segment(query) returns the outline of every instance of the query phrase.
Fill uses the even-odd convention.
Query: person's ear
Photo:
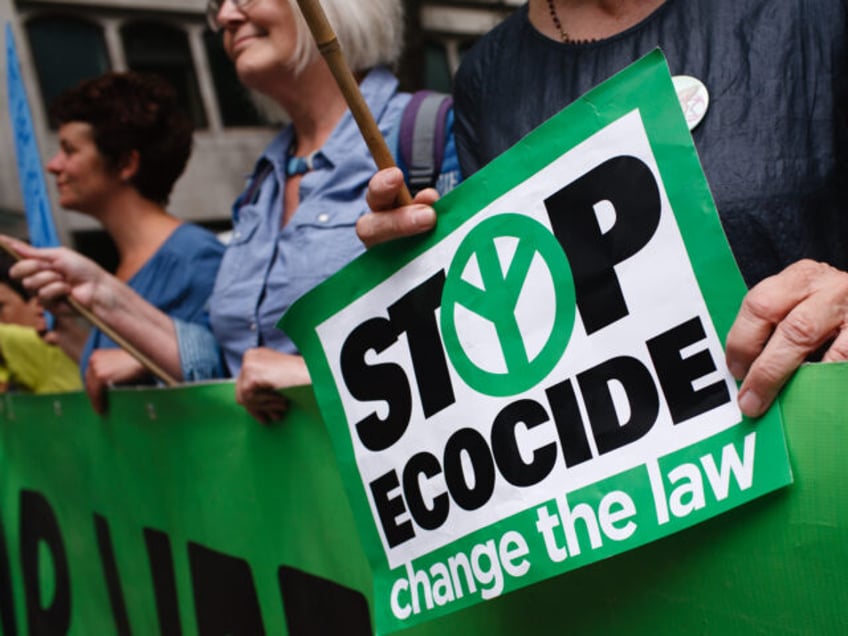
[[[122,182],[129,183],[138,172],[140,164],[140,153],[136,150],[131,150],[124,158],[119,172],[119,176]]]

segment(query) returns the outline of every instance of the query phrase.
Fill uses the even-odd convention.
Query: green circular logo
[[[454,367],[466,383],[475,390],[488,395],[501,397],[518,394],[534,386],[547,376],[559,361],[569,342],[574,324],[576,307],[574,285],[570,266],[562,248],[554,236],[545,226],[529,217],[521,214],[501,214],[485,220],[469,232],[458,249],[448,271],[442,296],[441,329],[448,354]],[[544,343],[534,356],[530,353],[526,336],[544,327],[537,327],[539,314],[534,311],[534,316],[528,321],[526,312],[521,322],[517,311],[532,268],[540,259],[549,272],[553,286],[553,298],[545,297],[544,301],[552,301],[553,316]],[[506,371],[481,368],[469,355],[467,348],[479,353],[495,346],[499,348]],[[466,326],[462,333],[472,337],[460,338],[457,327],[457,316],[461,312],[473,314],[490,324],[494,330],[479,330]],[[476,266],[480,284],[470,283],[465,276]],[[532,324],[532,328],[523,330],[520,322]],[[497,338],[485,338],[480,335],[493,332]],[[508,255],[510,262],[503,262]]]

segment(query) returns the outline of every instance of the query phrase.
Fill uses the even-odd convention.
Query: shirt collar
[[[374,68],[368,72],[359,85],[360,91],[376,121],[380,121],[384,112],[397,91],[398,81],[388,69],[382,66]],[[320,150],[330,167],[337,165],[350,155],[351,144],[365,144],[357,126],[352,123],[353,116],[348,108],[325,144]],[[256,163],[253,174],[258,174],[263,164],[270,162],[273,166],[278,179],[283,180],[288,150],[294,135],[293,126],[287,125],[268,145]]]

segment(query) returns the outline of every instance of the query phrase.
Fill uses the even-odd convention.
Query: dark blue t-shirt
[[[208,325],[208,301],[211,294],[225,247],[212,232],[195,225],[184,222],[173,232],[157,251],[128,282],[129,286],[146,300],[173,318],[178,318],[184,321]],[[117,344],[95,327],[90,334],[80,360],[80,370],[84,379],[89,358],[93,350],[103,348],[117,348]]]
[[[455,79],[456,137],[463,175],[470,175],[578,97],[656,47],[663,49],[673,75],[691,75],[703,81],[710,93],[710,107],[693,136],[728,239],[747,283],[752,284],[806,256],[848,270],[848,223],[845,211],[846,144],[845,95],[848,73],[846,61],[846,8],[844,0],[667,0],[658,10],[634,27],[612,38],[583,44],[561,44],[542,35],[529,23],[526,4],[480,41],[465,57]]]

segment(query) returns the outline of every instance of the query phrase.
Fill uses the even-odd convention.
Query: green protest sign
[[[21,634],[265,634],[303,636],[318,634],[371,635],[376,608],[370,573],[327,434],[309,389],[287,391],[293,409],[282,423],[260,427],[233,400],[232,384],[110,392],[110,415],[95,416],[83,394],[37,397],[4,395],[0,403],[0,632],[5,636]],[[594,636],[622,633],[649,636],[695,633],[746,636],[750,634],[838,634],[844,632],[848,589],[842,582],[848,563],[848,514],[841,486],[848,478],[845,461],[847,363],[802,367],[781,399],[795,484],[667,538],[405,630],[411,636],[548,634],[577,633]]]
[[[415,625],[645,544],[719,514],[792,481],[776,408],[752,427],[736,408],[736,384],[725,368],[722,344],[745,290],[725,240],[662,54],[656,51],[584,96],[440,201],[438,227],[431,235],[372,250],[300,300],[280,322],[306,357],[373,574],[376,631],[389,632]]]

